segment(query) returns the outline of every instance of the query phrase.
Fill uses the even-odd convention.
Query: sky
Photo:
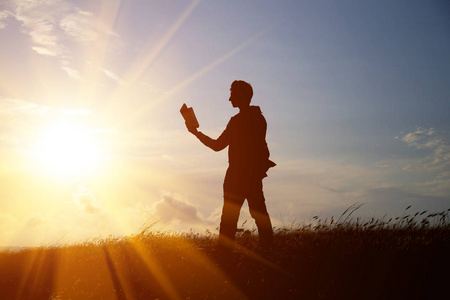
[[[215,152],[205,147],[187,131],[179,111],[183,103],[194,108],[203,133],[217,139],[231,117],[237,113],[228,100],[230,84],[235,80],[244,80],[252,84],[254,91],[252,105],[260,106],[268,123],[267,140],[273,161],[277,163],[264,180],[266,202],[274,227],[308,223],[317,215],[322,218],[337,217],[355,203],[363,205],[354,215],[363,218],[401,216],[409,205],[411,211],[440,212],[450,207],[450,7],[446,1],[286,1],[250,0],[246,1],[58,0],[1,0],[0,9],[0,246],[34,246],[80,242],[99,237],[120,236],[136,233],[146,224],[156,223],[155,230],[195,231],[216,230],[219,224],[222,202],[222,184],[227,165],[227,151]],[[238,224],[255,228],[245,203]]]

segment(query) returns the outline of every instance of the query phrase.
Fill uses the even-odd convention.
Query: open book
[[[185,120],[186,124],[190,127],[198,128],[199,126],[199,124],[195,115],[194,111],[192,107],[187,107],[184,103],[180,110],[180,112]]]

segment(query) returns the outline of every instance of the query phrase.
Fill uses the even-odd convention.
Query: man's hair
[[[236,80],[232,83],[231,88],[234,92],[240,94],[238,95],[242,96],[242,101],[246,104],[250,104],[253,95],[253,91],[252,86],[248,83],[244,81],[240,80]]]

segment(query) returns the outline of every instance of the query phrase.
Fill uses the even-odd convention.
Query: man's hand
[[[188,126],[190,125],[186,122],[185,123],[186,127],[190,133],[194,134],[196,137],[199,132],[196,127],[192,126]]]

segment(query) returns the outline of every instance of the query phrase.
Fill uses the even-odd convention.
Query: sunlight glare
[[[107,158],[106,154],[98,148],[95,142],[90,138],[89,133],[86,129],[80,128],[71,123],[67,120],[60,120],[53,125],[37,142],[35,146],[35,153],[37,158],[39,171],[64,176],[80,176],[93,175],[99,171],[101,162]]]

